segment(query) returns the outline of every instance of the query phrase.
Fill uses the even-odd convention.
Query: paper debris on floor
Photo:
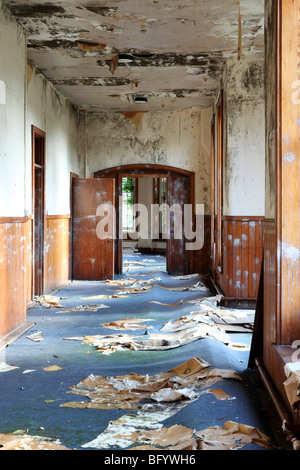
[[[262,433],[255,427],[231,421],[226,421],[222,427],[210,427],[204,430],[195,432],[195,435],[198,440],[198,445],[200,450],[228,450],[236,448],[240,448],[247,444],[255,443],[268,449],[273,448],[269,437]]]
[[[143,286],[135,285],[137,286],[133,286],[125,288],[116,292],[116,295],[133,294],[137,294],[149,292],[152,288],[152,286]]]
[[[122,295],[113,294],[111,295],[98,295],[86,297],[81,297],[81,300],[96,300],[107,299],[122,298],[126,298],[127,296],[122,294]]]
[[[35,342],[40,342],[44,340],[44,339],[43,335],[41,331],[37,331],[39,332],[36,332],[26,336],[29,339]]]
[[[2,372],[6,372],[16,369],[20,368],[19,367],[6,364],[5,362],[1,362],[0,360],[0,373]]]
[[[80,305],[72,308],[56,311],[56,313],[63,313],[77,311],[97,311],[101,309],[108,308],[109,308],[109,306],[102,304],[98,305],[94,304],[89,304],[91,305]]]
[[[241,380],[241,377],[234,371],[220,370],[214,369],[210,370],[210,364],[200,358],[194,357],[177,367],[165,372],[159,373],[152,376],[132,373],[127,375],[114,377],[90,375],[76,385],[70,388],[70,393],[86,397],[89,401],[71,402],[67,402],[61,405],[65,407],[82,408],[106,409],[148,410],[150,406],[153,411],[162,410],[166,407],[174,413],[180,408],[190,402],[198,399],[199,395],[196,391],[209,387],[218,382],[231,379],[236,380]],[[170,402],[172,405],[170,409]]]
[[[147,333],[141,336],[123,335],[99,335],[78,337],[64,338],[66,340],[77,340],[94,345],[98,350],[105,354],[110,354],[116,351],[127,350],[141,350],[145,351],[174,349],[201,339],[209,337],[221,342],[232,349],[238,349],[248,351],[251,347],[247,344],[233,342],[227,334],[221,330],[214,324],[210,324],[206,321],[193,321],[195,317],[191,320],[188,316],[186,320],[183,317],[175,322],[169,322],[162,327],[162,333]]]
[[[289,402],[292,407],[297,402],[300,400],[300,362],[294,362],[292,363],[287,363],[284,368],[284,371],[287,378],[283,385]]]
[[[145,325],[144,322],[150,322],[153,320],[149,319],[142,319],[136,318],[130,319],[132,318],[127,318],[125,319],[117,320],[107,323],[103,323],[100,325],[108,329],[119,330],[141,330],[152,328],[150,325]]]
[[[177,276],[173,276],[169,277],[172,279],[181,280],[186,280],[196,277],[200,276],[199,275],[199,273],[193,273],[195,274],[181,275]]]
[[[56,365],[51,365],[53,366],[48,366],[42,369],[45,371],[49,371],[51,372],[61,370],[61,367],[60,367]]]
[[[227,323],[254,323],[255,309],[236,309],[227,307],[219,306],[217,297],[212,297],[210,298],[205,298],[197,300],[197,306],[200,311],[208,313],[216,319],[218,318]]]
[[[44,308],[56,308],[63,307],[63,305],[61,305],[60,301],[62,298],[60,297],[48,295],[41,295],[43,296],[35,297],[34,300],[35,304],[38,305],[42,306]]]
[[[156,286],[164,289],[165,289],[169,291],[176,292],[195,291],[204,292],[208,292],[208,290],[206,286],[199,281],[198,283],[189,286],[181,287],[174,287]]]
[[[0,434],[0,444],[1,450],[69,450],[68,448],[62,445],[59,440],[54,439],[45,437],[37,436],[31,436],[26,434],[20,435],[17,433],[13,433],[11,434]]]
[[[144,413],[140,413],[136,416],[130,415],[124,416],[110,422],[106,430],[95,439],[81,446],[85,448],[108,449],[112,447],[120,447],[124,449],[128,448],[132,450],[169,450],[173,451],[180,450],[229,450],[240,449],[247,444],[256,444],[272,450],[273,446],[269,437],[261,432],[255,427],[230,421],[226,421],[222,427],[210,427],[201,431],[176,424],[170,427],[165,427],[160,423],[166,419],[165,413],[160,418],[158,413],[155,420],[151,419],[151,414]]]

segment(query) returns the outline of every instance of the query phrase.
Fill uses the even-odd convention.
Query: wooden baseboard
[[[2,338],[0,340],[0,351],[4,350],[8,345],[14,342],[18,339],[24,334],[32,328],[32,327],[36,324],[31,322],[25,321],[24,323],[10,332]]]

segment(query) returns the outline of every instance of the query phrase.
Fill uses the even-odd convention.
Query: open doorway
[[[194,173],[189,171],[163,165],[143,164],[134,164],[121,166],[100,170],[94,173],[94,178],[114,178],[116,191],[115,196],[116,220],[116,236],[114,245],[115,255],[115,274],[122,274],[123,270],[123,260],[122,207],[120,202],[122,194],[122,184],[123,178],[145,179],[149,178],[152,182],[156,179],[165,178],[164,183],[166,190],[166,205],[169,210],[168,217],[168,233],[165,241],[166,247],[166,270],[168,274],[190,274],[194,272],[195,260],[195,249],[187,246],[187,241],[184,230],[180,234],[177,229],[177,225],[180,225],[181,229],[185,228],[185,221],[190,230],[195,224],[194,183]],[[184,207],[188,207],[191,213],[191,218],[186,218]],[[180,214],[174,214],[171,208],[175,206],[179,207]],[[141,194],[138,190],[136,194]]]
[[[156,270],[166,272],[167,231],[166,222],[166,211],[165,206],[167,199],[167,176],[147,176],[147,177],[136,175],[135,177],[127,176],[122,176],[122,205],[121,209],[122,219],[122,268],[123,272],[134,271],[135,273],[145,267],[150,270]],[[152,208],[157,204],[161,209],[156,216],[153,216]]]
[[[32,125],[32,188],[33,224],[33,295],[38,296],[44,294],[44,254],[45,232],[45,133]]]

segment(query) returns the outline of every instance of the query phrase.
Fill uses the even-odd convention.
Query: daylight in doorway
[[[122,211],[119,211],[119,238],[124,239],[129,238],[133,240],[148,238],[148,229],[150,224],[152,239],[158,239],[162,225],[162,239],[167,240],[172,237],[177,240],[186,239],[185,250],[198,250],[202,248],[204,244],[204,204],[197,204],[194,206],[191,204],[173,204],[170,207],[167,203],[161,204],[151,204],[150,209],[144,204],[137,203],[131,205],[132,223],[130,230],[123,230],[123,226]],[[97,206],[96,216],[101,217],[101,219],[97,225],[96,230],[97,237],[102,240],[107,239],[117,239],[117,233],[116,227],[117,213],[115,206],[110,203],[104,203]],[[119,207],[123,207],[123,198],[119,197]],[[194,222],[193,209],[197,212]]]

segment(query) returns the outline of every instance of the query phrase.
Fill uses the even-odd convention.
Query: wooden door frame
[[[122,177],[129,177],[141,178],[150,177],[168,177],[171,172],[180,175],[185,175],[190,178],[190,183],[189,202],[192,206],[193,216],[193,221],[195,221],[195,174],[193,172],[175,167],[163,165],[149,164],[130,164],[126,165],[122,165],[100,170],[94,173],[94,178],[107,177],[114,177],[116,182],[115,186],[116,190],[115,199],[117,218],[117,226],[116,230],[117,236],[117,240],[115,252],[115,274],[122,274],[122,240],[119,239],[119,199],[122,189]],[[194,264],[194,256],[190,255],[190,262],[191,270],[193,270]]]
[[[45,231],[46,223],[46,158],[46,133],[40,129],[33,125],[31,127],[31,136],[32,170],[32,218],[33,216],[32,225],[32,284],[31,288],[32,292],[32,298],[36,295],[35,292],[35,234],[36,236],[35,225],[36,216],[35,213],[35,190],[36,182],[35,173],[36,165],[35,161],[36,157],[35,148],[35,144],[37,139],[41,139],[43,142],[42,170],[43,190],[43,196],[42,205],[43,203],[42,237],[43,243],[41,264],[42,268],[41,279],[41,290],[40,294],[44,293],[45,281],[45,272],[44,268],[45,264],[45,239],[46,235]]]
[[[70,171],[70,221],[69,234],[70,232],[69,239],[69,277],[71,281],[73,278],[73,179],[75,178],[79,178],[79,174],[74,173]]]

